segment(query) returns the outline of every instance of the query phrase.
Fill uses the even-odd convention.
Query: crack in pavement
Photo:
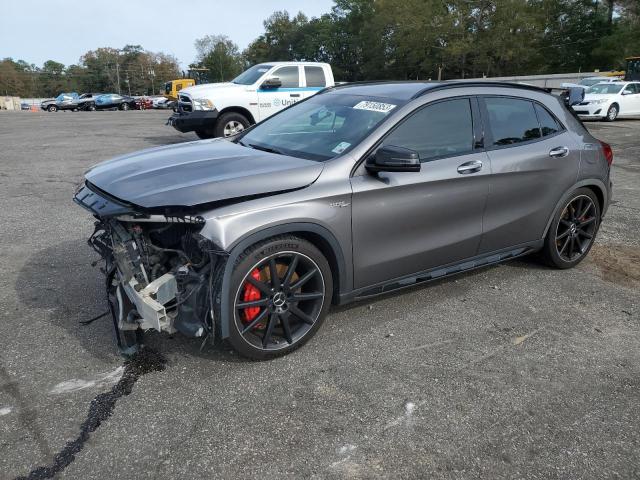
[[[122,377],[108,392],[97,395],[90,404],[86,420],[81,425],[80,432],[75,440],[70,441],[54,456],[51,464],[33,469],[27,476],[17,477],[17,480],[36,480],[52,478],[63,470],[75,460],[75,456],[83,449],[91,434],[105,421],[112,415],[116,403],[119,398],[130,394],[135,384],[141,376],[151,372],[164,370],[166,366],[166,359],[159,353],[149,348],[143,348],[125,361]]]

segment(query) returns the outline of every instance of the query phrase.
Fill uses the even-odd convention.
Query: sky
[[[329,12],[333,4],[333,0],[238,0],[234,1],[206,0],[2,0],[2,24],[0,28],[0,58],[11,57],[15,60],[21,59],[40,66],[50,58],[66,65],[78,63],[80,56],[86,52],[101,47],[122,48],[125,44],[140,45],[145,49],[156,52],[161,51],[175,56],[185,69],[195,58],[194,40],[203,36],[221,34],[229,37],[243,49],[264,31],[263,22],[273,11],[286,10],[293,16],[300,10],[309,17],[316,17]]]

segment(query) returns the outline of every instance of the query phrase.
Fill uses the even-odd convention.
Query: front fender
[[[295,222],[272,226],[244,236],[236,240],[226,249],[228,256],[222,275],[222,280],[220,284],[220,320],[221,335],[223,339],[229,337],[229,321],[232,311],[232,306],[229,301],[230,295],[230,286],[233,269],[238,258],[248,247],[273,236],[291,233],[309,233],[320,236],[331,248],[335,258],[341,292],[350,291],[352,287],[352,272],[348,265],[344,252],[335,236],[326,228],[318,224],[306,222]]]

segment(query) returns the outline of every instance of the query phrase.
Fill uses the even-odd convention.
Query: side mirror
[[[580,87],[569,87],[567,95],[565,101],[567,102],[568,106],[572,106],[577,105],[583,101],[585,96],[585,89]]]
[[[370,173],[385,172],[419,172],[421,168],[419,154],[415,151],[401,147],[388,145],[390,146],[384,146],[378,149],[373,156],[369,157],[366,162],[365,167]]]
[[[622,95],[628,95],[633,94],[633,92],[629,90],[623,90],[622,93]]]
[[[267,79],[261,84],[261,88],[264,89],[274,89],[279,88],[283,85],[282,84],[281,80],[277,77],[272,77]]]

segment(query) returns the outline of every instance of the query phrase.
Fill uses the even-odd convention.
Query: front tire
[[[601,214],[599,202],[592,190],[585,188],[580,188],[573,192],[562,208],[556,213],[548,231],[543,249],[544,257],[551,266],[561,269],[566,269],[574,267],[584,259],[589,252],[594,242],[599,226]]]
[[[268,239],[249,248],[238,258],[232,274],[228,300],[232,306],[231,317],[225,320],[229,322],[229,343],[243,356],[257,360],[264,360],[288,354],[308,341],[319,329],[330,306],[333,290],[331,269],[325,257],[312,243],[300,238],[286,235]]]
[[[249,120],[242,114],[234,112],[228,112],[221,115],[217,120],[214,132],[216,137],[228,137],[236,135],[248,127],[250,124]]]
[[[49,105],[47,108],[48,111],[51,112],[56,112],[58,111],[58,107],[55,105]]]
[[[617,104],[612,104],[609,108],[606,115],[605,120],[610,122],[615,121],[619,113],[619,108]]]

